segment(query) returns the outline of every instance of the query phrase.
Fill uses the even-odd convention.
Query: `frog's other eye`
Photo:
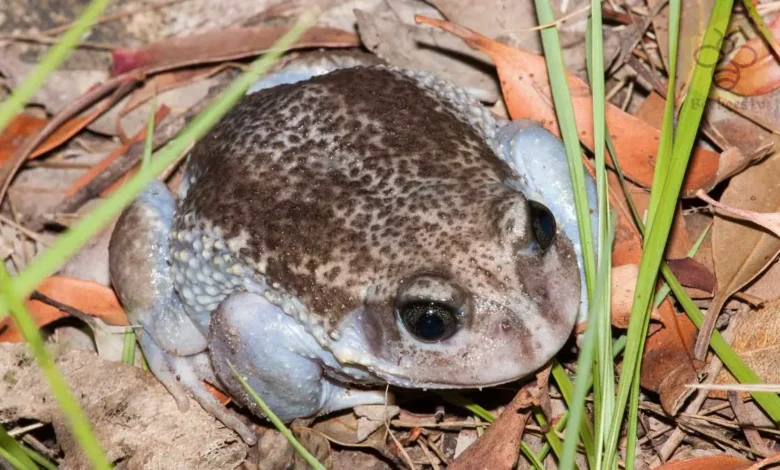
[[[529,201],[529,205],[531,214],[531,223],[535,239],[540,246],[542,250],[547,250],[552,244],[555,238],[556,232],[556,224],[554,216],[546,206],[536,201]]]
[[[403,304],[399,306],[398,312],[404,326],[409,333],[420,341],[429,342],[435,342],[444,340],[450,337],[458,330],[459,324],[458,311],[445,303],[435,301],[415,300]]]

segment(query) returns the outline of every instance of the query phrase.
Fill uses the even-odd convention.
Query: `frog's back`
[[[479,250],[495,233],[486,234],[485,219],[501,201],[513,198],[516,193],[502,184],[510,170],[495,155],[488,142],[493,124],[482,107],[469,108],[468,100],[408,75],[383,67],[362,67],[336,71],[304,82],[278,86],[248,95],[193,149],[190,160],[191,183],[177,216],[177,230],[193,223],[217,228],[226,240],[234,239],[242,259],[319,313],[338,316],[356,305],[361,287],[414,268],[445,271],[452,268],[453,260],[497,256],[489,250]],[[187,222],[182,214],[192,215]]]

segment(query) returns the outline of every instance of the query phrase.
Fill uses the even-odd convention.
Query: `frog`
[[[541,368],[565,345],[587,308],[580,240],[564,147],[558,138],[533,121],[507,121],[496,117],[466,90],[426,73],[377,63],[323,61],[294,63],[260,80],[190,151],[176,197],[163,182],[153,181],[118,218],[109,245],[110,277],[133,326],[150,369],[185,412],[190,405],[189,396],[249,444],[257,442],[256,424],[237,410],[223,406],[204,384],[212,384],[258,417],[267,416],[251,395],[256,394],[282,422],[315,417],[357,406],[387,404],[387,386],[415,389],[479,389],[518,380]],[[587,180],[591,202],[595,199],[593,181]]]

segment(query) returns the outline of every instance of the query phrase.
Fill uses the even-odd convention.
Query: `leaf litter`
[[[32,106],[0,135],[0,161],[6,174],[13,178],[12,158],[64,109],[110,79],[112,73],[137,71],[122,100],[93,100],[61,121],[19,161],[0,223],[4,258],[17,271],[72,217],[109,189],[139,161],[142,132],[152,96],[163,97],[154,138],[158,146],[166,141],[243,66],[243,58],[257,55],[286,28],[285,21],[313,2],[325,9],[322,22],[299,47],[350,48],[360,45],[392,65],[429,71],[469,89],[500,115],[536,119],[555,133],[557,128],[530,2],[480,1],[488,15],[475,15],[475,4],[458,0],[321,1],[241,2],[182,0],[152,6],[133,1],[116,8],[114,19],[99,23],[90,42],[111,44],[113,52],[83,49],[40,91]],[[499,469],[528,465],[518,450],[521,439],[539,451],[547,428],[529,418],[527,389],[511,385],[514,401],[484,393],[469,395],[499,418],[489,426],[459,407],[424,399],[420,413],[409,413],[406,401],[377,411],[357,410],[294,425],[293,432],[322,461],[336,468],[360,461],[359,468],[474,468],[480,464]],[[73,372],[82,383],[72,383],[110,451],[125,462],[151,462],[229,468],[242,462],[305,468],[299,458],[274,430],[263,429],[259,448],[249,449],[196,406],[186,415],[173,411],[156,421],[156,413],[176,404],[149,373],[118,363],[109,346],[88,352],[64,346],[59,363],[66,370],[75,363],[91,365]],[[643,217],[654,170],[662,95],[667,46],[666,13],[647,16],[662,3],[605,5],[605,17],[613,20],[605,29],[612,99],[607,120],[619,163],[629,182],[627,195],[611,170],[609,198],[618,215],[613,284],[616,332],[625,327],[643,243],[627,201],[629,195]],[[717,84],[683,189],[686,199],[701,191],[728,208],[766,214],[780,212],[774,201],[778,109],[778,62],[746,18],[738,17],[742,37],[732,38],[715,79]],[[766,381],[777,382],[775,321],[778,316],[774,297],[780,297],[777,236],[717,210],[713,218],[698,199],[681,200],[666,255],[675,275],[714,312],[741,305],[733,319],[734,349]],[[660,403],[659,411],[642,415],[644,433],[653,428],[666,431],[644,435],[640,458],[647,463],[670,432],[685,430],[689,445],[670,449],[674,459],[660,468],[745,468],[762,464],[718,450],[709,431],[690,427],[679,412],[704,366],[693,355],[695,328],[674,302],[665,299],[654,314],[642,370],[643,401]],[[27,305],[52,342],[76,318],[85,318],[95,343],[115,342],[117,334],[105,324],[126,325],[126,319],[100,267],[106,245],[96,242],[69,270],[47,280]],[[54,454],[64,468],[78,466],[80,457],[51,400],[39,400],[47,391],[40,379],[8,380],[36,370],[20,359],[25,353],[8,319],[0,327],[0,364],[4,365],[0,411],[4,424],[33,419],[55,429]],[[586,164],[593,146],[590,90],[584,78],[584,37],[587,8],[566,0],[555,3],[560,24]],[[12,87],[25,76],[46,46],[47,32],[75,14],[64,2],[56,20],[22,0],[11,0],[35,13],[14,21],[32,31],[24,43],[0,24],[0,73]],[[678,89],[684,91],[711,4],[703,0],[684,0]],[[718,416],[731,430],[751,427],[744,407],[711,393],[711,407],[733,411]],[[732,433],[737,449],[756,447],[759,438],[769,451],[776,451],[775,432],[759,426],[756,431]],[[711,219],[715,221],[709,241],[691,258],[686,252]],[[21,383],[34,399],[10,412],[9,398]],[[552,401],[548,418],[555,425],[565,408],[555,387],[550,386]],[[419,13],[453,23],[438,23],[461,37],[413,22]],[[118,411],[99,401],[107,384],[126,410]],[[179,438],[142,443],[144,435],[167,436],[174,430]],[[236,48],[225,48],[214,39],[227,37]],[[762,309],[744,301],[757,298],[766,304]],[[712,455],[692,457],[691,446]],[[123,429],[106,419],[121,415]],[[140,395],[148,414],[142,413],[134,396]],[[764,16],[773,32],[778,19]],[[549,453],[544,464],[553,466],[556,458]],[[717,380],[729,383],[724,371]],[[104,385],[106,375],[118,378]],[[44,193],[42,187],[63,189]]]

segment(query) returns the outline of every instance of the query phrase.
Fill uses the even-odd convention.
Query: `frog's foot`
[[[236,293],[224,300],[212,315],[209,338],[209,349],[214,369],[221,381],[235,398],[241,401],[258,415],[263,414],[237,379],[230,365],[232,364],[256,393],[281,420],[287,422],[297,418],[310,417],[359,405],[385,403],[384,391],[354,389],[326,376],[321,364],[336,363],[331,354],[323,349],[311,335],[293,318],[258,294]]]
[[[211,383],[219,383],[213,373],[208,355],[205,351],[191,356],[179,357],[168,353],[155,343],[148,334],[142,334],[140,340],[141,345],[150,368],[159,381],[164,385],[175,399],[181,412],[187,411],[190,402],[186,392],[190,393],[203,408],[229,428],[236,432],[247,444],[252,445],[257,442],[257,435],[253,425],[248,425],[243,422],[239,414],[223,406],[208,390],[204,385],[204,381]]]
[[[217,383],[206,352],[207,343],[204,335],[186,314],[179,298],[174,289],[170,265],[168,261],[169,239],[175,205],[173,198],[165,185],[155,180],[121,216],[113,233],[110,246],[110,267],[112,281],[131,322],[142,326],[139,341],[151,370],[175,398],[180,410],[186,411],[189,405],[188,392],[192,394],[203,408],[236,432],[249,444],[256,442],[256,434],[240,420],[238,414],[222,406],[205,388],[203,381]]]

